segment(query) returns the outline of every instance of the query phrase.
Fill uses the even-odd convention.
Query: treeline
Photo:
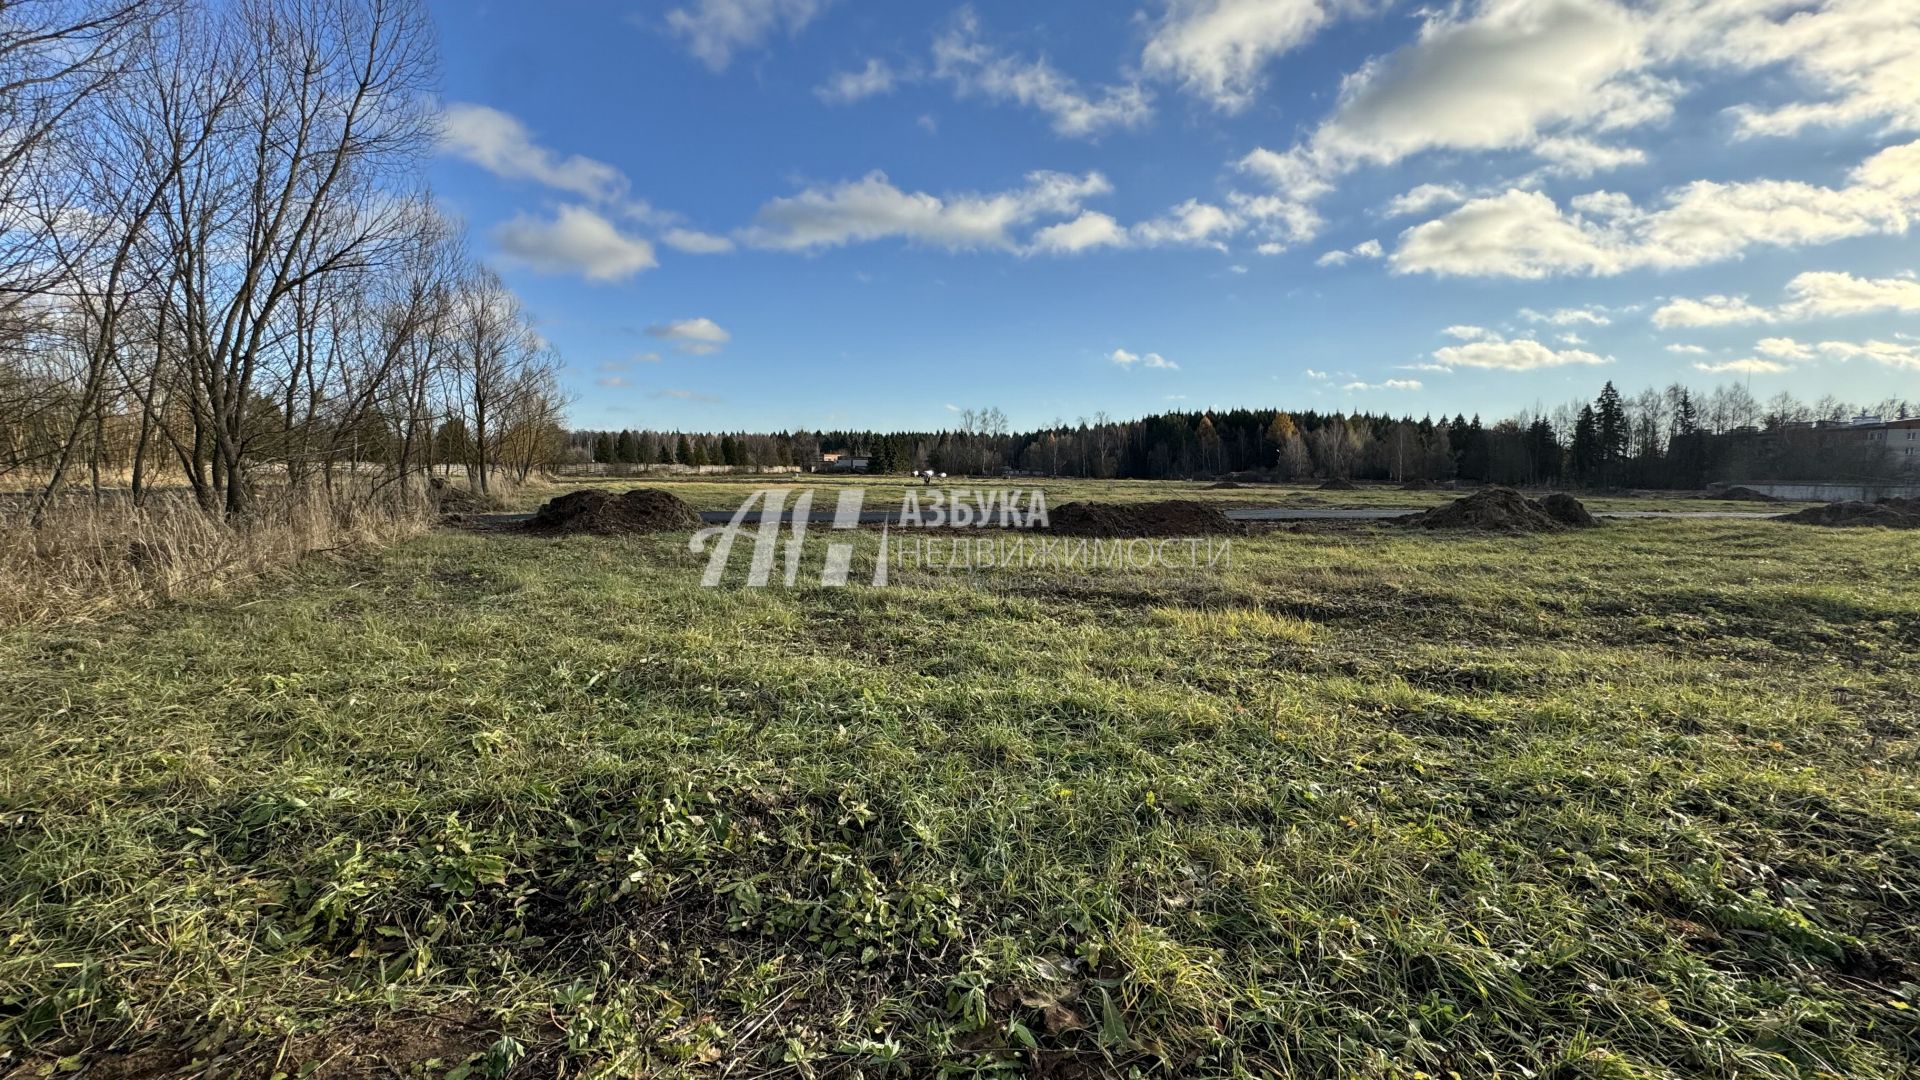
[[[435,48],[424,10],[413,0],[15,0],[0,5],[0,475],[32,484],[42,510],[67,486],[129,483],[136,503],[161,484],[189,486],[199,507],[228,519],[247,516],[262,491],[298,492],[357,477],[356,489],[400,497],[433,468],[460,467],[481,492],[500,475],[523,478],[565,452],[557,361],[503,283],[465,255],[461,227],[438,213],[420,175],[438,134]]]
[[[1608,381],[1597,397],[1484,423],[1479,416],[1423,417],[1249,409],[1168,413],[1125,422],[1103,416],[1014,433],[998,409],[966,410],[953,430],[922,432],[806,432],[720,435],[657,431],[575,432],[569,437],[574,459],[641,464],[811,465],[832,450],[867,458],[870,473],[899,473],[927,469],[959,475],[1014,472],[1055,476],[1162,479],[1251,474],[1293,480],[1338,478],[1404,482],[1465,481],[1536,485],[1696,488],[1713,481],[1882,480],[1894,471],[1882,448],[1817,425],[1820,421],[1846,423],[1861,407],[1829,397],[1809,405],[1784,392],[1762,403],[1735,384],[1700,394],[1678,384],[1625,397]],[[1914,416],[1916,403],[1889,398],[1867,408],[1890,419]]]

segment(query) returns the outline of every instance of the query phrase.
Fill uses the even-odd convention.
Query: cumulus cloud
[[[1084,211],[1077,218],[1040,229],[1034,235],[1031,247],[1038,252],[1058,254],[1074,254],[1103,247],[1124,247],[1128,242],[1128,232],[1111,216],[1095,211]]]
[[[1416,391],[1421,389],[1423,385],[1419,380],[1395,379],[1388,379],[1378,383],[1370,383],[1362,381],[1356,381],[1343,384],[1342,389],[1349,391],[1387,390]]]
[[[1130,369],[1137,365],[1145,369],[1178,370],[1178,365],[1155,352],[1136,354],[1124,349],[1117,348],[1105,357],[1111,362],[1123,368]]]
[[[1606,326],[1611,323],[1611,319],[1602,308],[1594,307],[1581,307],[1579,308],[1561,308],[1546,312],[1542,312],[1531,308],[1522,308],[1518,314],[1530,322],[1545,323],[1560,326],[1581,325]]]
[[[998,193],[937,196],[922,192],[906,192],[893,185],[884,173],[875,170],[859,180],[805,190],[796,195],[772,200],[760,208],[754,225],[743,231],[741,237],[752,246],[781,250],[804,251],[891,238],[953,250],[1019,249],[1012,231],[1042,218],[1077,215],[1084,199],[1110,192],[1112,186],[1098,172],[1077,176],[1054,172],[1031,172],[1024,187]]]
[[[1234,215],[1216,205],[1191,199],[1178,205],[1162,216],[1135,224],[1131,232],[1134,241],[1144,246],[1200,246],[1223,247],[1223,240],[1237,231],[1240,225]]]
[[[657,265],[653,247],[647,240],[622,233],[607,218],[584,206],[564,205],[550,221],[522,214],[497,227],[491,235],[507,260],[541,272],[561,274],[577,273],[592,281],[616,281]]]
[[[1499,337],[1494,332],[1482,327],[1474,325],[1452,325],[1443,329],[1442,334],[1464,341],[1474,341]]]
[[[1324,381],[1330,378],[1330,373],[1308,368],[1303,373],[1308,380],[1318,381]]]
[[[1700,265],[1734,257],[1754,246],[1799,247],[1864,235],[1905,233],[1920,207],[1920,145],[1919,141],[1882,150],[1853,169],[1843,187],[1824,187],[1797,181],[1693,182],[1663,195],[1660,207],[1643,210],[1622,194],[1594,193],[1572,199],[1565,210],[1543,193],[1515,189],[1469,202],[1443,216],[1404,231],[1391,262],[1396,271],[1468,276],[1502,276],[1535,279],[1564,274],[1613,275],[1637,268],[1674,268]]]
[[[1441,366],[1448,369],[1465,367],[1470,368],[1521,371],[1571,365],[1599,365],[1611,362],[1611,357],[1604,357],[1576,348],[1556,350],[1536,340],[1530,339],[1509,340],[1487,331],[1483,337],[1457,345],[1443,347],[1434,351],[1433,358]]]
[[[1771,312],[1749,302],[1746,298],[1715,294],[1696,299],[1678,298],[1670,301],[1657,310],[1651,318],[1654,325],[1663,329],[1707,327],[1770,320]]]
[[[1888,132],[1920,130],[1920,79],[1914,78],[1912,57],[1920,54],[1920,7],[1904,0],[1665,0],[1629,4],[1620,0],[1484,0],[1431,6],[1413,43],[1363,65],[1347,77],[1333,110],[1286,153],[1258,152],[1289,163],[1268,178],[1282,194],[1309,203],[1327,191],[1331,180],[1362,165],[1388,165],[1419,153],[1440,150],[1531,153],[1545,160],[1538,176],[1581,176],[1645,162],[1644,151],[1619,144],[1618,134],[1667,120],[1678,97],[1706,71],[1742,75],[1768,68],[1791,76],[1775,83],[1794,99],[1780,104],[1746,104],[1729,111],[1743,136],[1788,135],[1812,126],[1844,126],[1876,121]]]
[[[1251,103],[1261,87],[1263,70],[1269,61],[1307,42],[1328,20],[1332,4],[1316,0],[1170,0],[1143,52],[1142,65],[1150,75],[1178,82],[1184,90],[1205,99],[1224,112],[1237,112]]]
[[[1357,244],[1351,248],[1333,250],[1323,253],[1316,261],[1317,266],[1338,266],[1354,259],[1378,259],[1384,256],[1384,249],[1378,240],[1371,239]]]
[[[1746,298],[1711,295],[1699,299],[1677,298],[1655,311],[1654,324],[1664,327],[1780,322],[1814,318],[1847,316],[1885,311],[1920,314],[1920,282],[1904,277],[1873,279],[1855,277],[1847,272],[1805,272],[1791,279],[1785,288],[1789,298],[1777,307],[1767,308],[1749,302]]]
[[[891,92],[898,81],[898,76],[887,62],[878,58],[870,58],[862,70],[835,73],[823,84],[815,89],[815,94],[822,100],[830,104],[849,104],[871,97]]]
[[[716,74],[727,68],[736,52],[759,47],[778,30],[796,34],[817,17],[827,6],[827,0],[698,0],[692,6],[668,11],[665,22],[669,30],[684,41],[688,50]]]
[[[1721,362],[1696,362],[1691,367],[1703,372],[1717,374],[1766,374],[1783,372],[1789,370],[1788,365],[1759,358],[1745,358]]]
[[[1425,213],[1438,207],[1457,205],[1468,198],[1467,193],[1458,186],[1433,183],[1423,183],[1389,201],[1381,212],[1384,217],[1396,217]]]
[[[1824,341],[1819,344],[1818,349],[1824,356],[1843,361],[1858,359],[1865,359],[1899,371],[1920,371],[1920,346],[1896,342],[1870,340],[1861,344],[1841,341]]]
[[[1681,343],[1673,343],[1665,346],[1666,351],[1677,354],[1686,355],[1705,355],[1709,353],[1708,349],[1697,345]]]
[[[647,326],[646,333],[650,336],[671,342],[679,351],[693,355],[709,355],[720,351],[731,339],[730,333],[710,318],[698,317]]]
[[[457,102],[448,104],[441,114],[440,146],[443,151],[467,161],[505,179],[531,181],[553,189],[604,202],[624,197],[629,181],[619,169],[607,163],[579,155],[562,156],[539,144],[523,123],[511,114],[483,105]]]
[[[963,9],[951,30],[937,38],[933,46],[934,77],[950,82],[958,94],[1032,108],[1048,116],[1054,131],[1064,136],[1092,137],[1114,128],[1133,128],[1152,117],[1151,95],[1139,85],[1114,85],[1085,93],[1074,79],[1056,70],[1046,58],[1029,59],[1003,54],[980,39],[977,16],[969,9]]]
[[[1759,354],[1781,360],[1810,360],[1815,356],[1812,349],[1790,338],[1778,337],[1770,337],[1759,340],[1754,349]]]

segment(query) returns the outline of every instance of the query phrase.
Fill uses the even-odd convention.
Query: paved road
[[[1223,509],[1225,516],[1236,521],[1263,523],[1300,521],[1385,520],[1428,509],[1424,507],[1385,508],[1306,508],[1273,507]],[[1617,519],[1733,519],[1762,520],[1778,516],[1777,512],[1731,511],[1594,511],[1594,517]],[[864,511],[858,516],[861,525],[893,524],[898,515],[889,511]],[[491,514],[476,516],[484,524],[503,525],[525,522],[530,514]],[[734,518],[732,511],[703,511],[700,516],[707,524],[726,524]],[[833,522],[832,511],[815,511],[808,518],[809,524],[826,526]],[[743,519],[744,524],[759,524],[761,514],[750,511]]]

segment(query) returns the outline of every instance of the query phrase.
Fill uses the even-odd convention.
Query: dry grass
[[[29,521],[27,498],[0,509],[0,626],[81,620],[260,577],[315,554],[375,546],[424,531],[438,518],[434,502],[419,490],[374,492],[364,487],[346,491],[268,491],[257,514],[234,524],[199,508],[186,492],[161,492],[139,507],[123,494],[109,494],[99,499],[77,495],[52,507],[37,527]]]

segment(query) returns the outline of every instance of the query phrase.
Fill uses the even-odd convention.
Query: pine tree
[[[600,463],[610,463],[616,460],[616,449],[613,436],[607,432],[596,433],[593,444],[593,461]]]
[[[672,447],[667,439],[663,438],[658,442],[657,459],[658,464],[670,465],[675,463],[675,458]]]
[[[616,443],[617,460],[623,463],[631,464],[640,462],[641,458],[639,446],[636,436],[631,430],[624,430],[619,433]]]
[[[1599,457],[1597,425],[1594,408],[1590,405],[1583,405],[1575,426],[1570,453],[1570,464],[1573,480],[1582,485],[1591,483],[1597,472]]]
[[[678,463],[689,465],[699,464],[694,459],[692,445],[684,433],[678,437],[675,458]]]
[[[1608,380],[1596,403],[1597,435],[1597,461],[1603,481],[1610,484],[1617,481],[1620,465],[1628,456],[1631,434],[1622,399],[1612,382]]]

